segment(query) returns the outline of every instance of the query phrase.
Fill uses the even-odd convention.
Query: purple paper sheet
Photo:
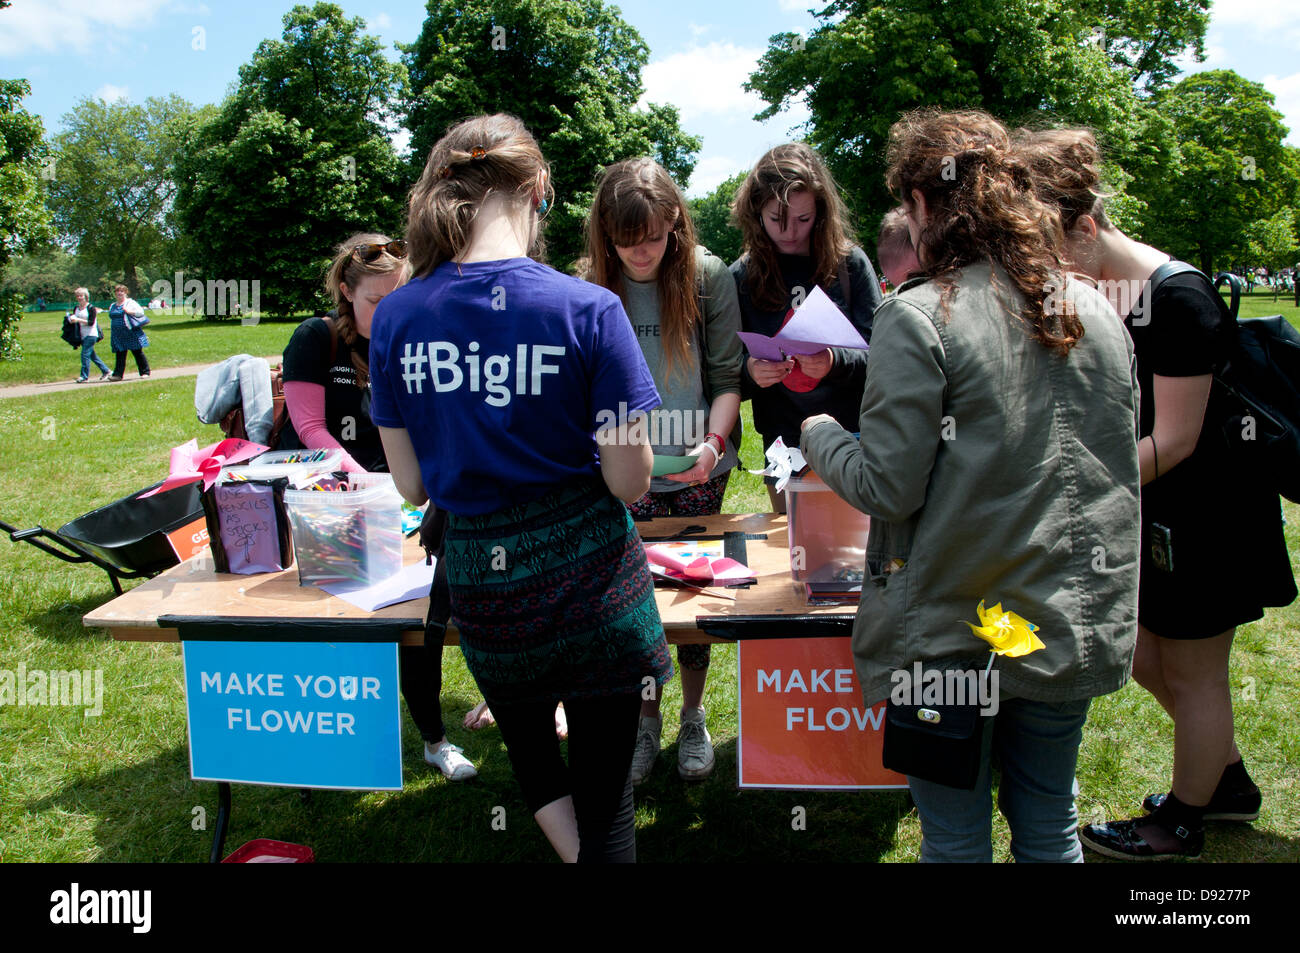
[[[245,574],[279,571],[284,568],[280,563],[279,545],[274,504],[273,488],[269,485],[250,483],[217,484],[213,489],[220,525],[221,542],[227,555],[230,572]]]
[[[821,288],[817,287],[807,297],[787,324],[775,336],[770,337],[754,332],[737,332],[751,355],[757,359],[777,362],[781,361],[789,354],[808,355],[817,353],[829,347],[868,349],[868,345],[857,330]]]

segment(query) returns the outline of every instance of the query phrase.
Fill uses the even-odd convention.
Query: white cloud
[[[160,12],[177,7],[175,0],[41,0],[19,3],[4,12],[4,29],[0,33],[0,57],[44,52],[87,51],[102,47],[122,33],[151,22]]]
[[[688,192],[689,197],[701,197],[711,192],[724,181],[739,172],[748,170],[750,163],[740,161],[728,156],[713,156],[700,159],[693,171]]]
[[[120,99],[129,99],[129,87],[104,84],[95,91],[94,96],[106,103],[113,103]]]
[[[370,29],[377,31],[382,31],[392,27],[392,20],[390,15],[385,12],[380,12],[371,19],[368,25]]]
[[[745,92],[741,87],[756,67],[758,59],[765,50],[757,47],[739,47],[732,44],[715,42],[704,46],[698,46],[650,63],[642,73],[646,91],[640,103],[671,103],[679,108],[683,125],[690,125],[707,118],[730,117],[748,119],[767,105],[757,94]]]
[[[1262,80],[1265,88],[1275,96],[1275,106],[1283,115],[1284,121],[1291,131],[1285,142],[1294,145],[1300,145],[1300,71],[1284,77],[1269,75]]]
[[[825,5],[816,2],[816,0],[779,0],[778,6],[782,11],[791,12],[804,12],[811,8],[818,8]]]
[[[698,38],[713,28],[709,25],[702,25],[692,22],[687,25],[693,38]]]
[[[1249,26],[1260,32],[1271,32],[1283,27],[1291,26],[1295,21],[1297,12],[1295,3],[1276,0],[1221,0],[1213,5],[1211,15],[1212,21],[1217,25]]]

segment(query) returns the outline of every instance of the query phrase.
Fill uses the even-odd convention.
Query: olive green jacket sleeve
[[[801,447],[813,470],[841,497],[860,510],[898,524],[905,521],[924,505],[927,487],[941,437],[944,399],[947,380],[943,347],[933,323],[916,306],[892,297],[876,312],[874,340],[862,404],[860,441],[832,421],[815,426],[804,433]]]

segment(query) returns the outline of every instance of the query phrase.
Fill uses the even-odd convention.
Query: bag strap
[[[326,315],[321,318],[325,323],[329,331],[330,337],[330,351],[329,362],[332,366],[337,356],[338,342],[338,331],[336,326],[329,316]]]

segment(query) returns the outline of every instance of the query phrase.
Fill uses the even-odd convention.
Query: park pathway
[[[60,391],[79,389],[85,390],[97,388],[118,388],[128,385],[167,378],[184,377],[195,377],[211,364],[196,364],[181,366],[153,368],[149,378],[140,378],[132,367],[122,381],[97,383],[97,377],[92,377],[88,383],[79,384],[72,380],[68,380],[34,384],[11,385],[0,387],[0,398],[29,397]],[[275,355],[265,359],[273,366],[281,360],[281,355]]]

